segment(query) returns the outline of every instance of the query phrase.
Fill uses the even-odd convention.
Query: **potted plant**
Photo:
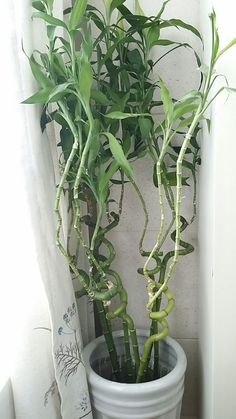
[[[166,318],[174,306],[174,299],[168,285],[179,257],[192,252],[194,247],[183,240],[182,233],[194,219],[196,212],[196,172],[199,162],[199,146],[196,138],[200,123],[205,117],[205,112],[216,97],[225,87],[220,88],[215,94],[210,95],[216,79],[215,64],[222,54],[234,44],[235,40],[220,51],[214,11],[210,16],[212,31],[212,50],[209,66],[201,66],[199,56],[194,52],[202,77],[200,90],[192,90],[179,99],[173,99],[160,75],[154,80],[152,76],[159,61],[153,62],[150,53],[153,47],[168,48],[163,52],[163,56],[178,48],[192,48],[187,44],[167,39],[162,36],[164,28],[172,26],[190,31],[201,40],[201,36],[196,28],[178,19],[163,20],[163,13],[169,1],[165,1],[156,16],[146,17],[137,1],[134,15],[125,5],[125,0],[104,0],[105,15],[85,0],[76,0],[73,6],[64,11],[65,20],[61,20],[53,15],[53,0],[33,1],[34,16],[46,22],[48,41],[48,52],[35,52],[28,58],[34,76],[40,87],[39,91],[25,101],[26,104],[39,103],[44,105],[41,121],[42,130],[51,120],[60,125],[60,144],[61,154],[59,158],[61,175],[55,198],[56,230],[56,243],[69,265],[73,278],[80,281],[81,289],[77,294],[78,299],[86,294],[93,301],[103,336],[88,345],[84,353],[93,404],[98,417],[115,418],[159,418],[178,419],[180,415],[186,360],[183,350],[176,342],[168,337],[168,324]],[[111,267],[116,254],[115,248],[106,235],[117,225],[122,214],[124,190],[127,182],[131,183],[138,196],[144,212],[144,227],[139,246],[140,253],[144,258],[144,266],[138,270],[147,282],[147,309],[150,319],[150,331],[136,331],[134,322],[127,310],[128,296],[118,272]],[[151,251],[146,251],[143,244],[149,216],[141,190],[135,179],[132,166],[133,160],[147,155],[150,159],[153,168],[153,180],[159,197],[160,215],[160,227]],[[194,187],[193,200],[194,214],[189,222],[181,214],[182,187],[187,184],[183,168],[192,175]],[[61,202],[65,194],[67,199],[69,226],[67,243],[63,242],[61,232],[62,223]],[[123,328],[121,332],[112,333],[112,321],[115,317],[121,319]],[[80,264],[81,248],[87,257],[89,269],[85,270]],[[117,204],[112,197],[112,188],[120,188],[120,198]],[[163,110],[163,118],[156,118],[152,111],[159,107]],[[166,252],[165,244],[170,237],[174,244]],[[170,216],[169,225],[165,226],[165,215]],[[155,267],[150,268],[150,261],[155,261]],[[71,236],[75,237],[75,247],[71,241]],[[164,298],[164,309],[160,306]]]

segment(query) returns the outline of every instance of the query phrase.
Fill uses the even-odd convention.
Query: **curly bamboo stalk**
[[[155,334],[151,336],[148,337],[146,341],[144,347],[140,361],[140,365],[137,376],[136,381],[136,383],[141,383],[144,375],[147,368],[147,363],[149,356],[153,343],[162,339],[167,336],[168,332],[168,326],[167,322],[164,318],[160,323],[161,323],[162,329],[158,334]]]
[[[143,268],[143,272],[144,276],[148,283],[148,284],[152,284],[153,282],[152,278],[148,275],[148,272],[147,267],[158,248],[160,248],[160,242],[162,238],[164,229],[165,214],[164,209],[163,197],[163,193],[162,186],[163,188],[162,171],[162,163],[165,156],[166,151],[169,141],[169,130],[165,134],[164,136],[162,149],[160,155],[156,164],[156,171],[158,186],[159,201],[160,213],[160,225],[156,240],[156,242],[145,263]]]
[[[200,120],[202,115],[202,111],[203,103],[201,102],[196,113],[191,125],[185,136],[178,158],[177,163],[177,170],[176,174],[177,182],[176,190],[175,221],[176,226],[175,249],[173,259],[168,269],[165,279],[163,283],[156,293],[150,298],[146,308],[151,308],[155,300],[160,296],[167,285],[172,275],[175,266],[178,260],[179,253],[180,235],[180,229],[181,225],[180,220],[181,215],[180,212],[181,204],[182,182],[182,162],[193,133]]]

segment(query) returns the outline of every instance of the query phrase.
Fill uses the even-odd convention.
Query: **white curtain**
[[[52,148],[46,135],[42,135],[39,124],[40,110],[37,106],[20,105],[20,102],[36,90],[26,58],[22,51],[22,41],[26,52],[30,54],[33,48],[44,41],[41,26],[32,26],[31,13],[31,0],[9,0],[2,5],[0,78],[1,82],[1,219],[0,316],[0,419],[71,419],[92,418],[85,371],[81,357],[82,341],[78,313],[69,272],[65,262],[55,245],[53,203],[55,191],[54,171],[52,161]],[[58,15],[62,14],[62,0],[55,0]]]

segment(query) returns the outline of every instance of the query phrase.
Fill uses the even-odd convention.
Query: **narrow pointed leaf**
[[[57,101],[63,97],[68,93],[70,93],[70,90],[69,92],[68,87],[72,84],[68,82],[69,83],[65,83],[55,86],[51,92],[48,98],[47,102],[53,102]]]
[[[146,113],[141,114],[125,113],[119,111],[116,111],[109,113],[104,116],[107,118],[121,120],[129,118],[132,118],[142,116],[150,116],[150,114]]]
[[[76,0],[71,13],[68,26],[70,31],[75,30],[79,25],[85,13],[87,5],[87,0]]]
[[[155,41],[152,45],[152,46],[156,45],[165,46],[176,44],[178,45],[179,44],[178,42],[166,39],[159,39]]]
[[[47,13],[40,12],[37,12],[33,13],[33,15],[34,18],[39,18],[43,20],[53,26],[57,26],[62,27],[66,29],[67,29],[67,25],[61,20],[52,16],[47,14]]]
[[[110,11],[111,13],[117,8],[125,2],[125,0],[112,0],[110,8]]]
[[[35,60],[32,54],[31,57],[30,56],[29,61],[32,73],[35,79],[42,88],[51,87],[53,86],[53,84],[43,72],[41,69],[41,67]]]
[[[140,117],[138,120],[138,122],[141,134],[142,140],[146,140],[149,139],[153,124],[153,122],[148,118]]]
[[[225,86],[225,90],[230,93],[236,93],[236,88],[226,87]]]
[[[47,103],[48,99],[49,96],[52,91],[52,88],[46,88],[48,89],[43,89],[37,92],[22,102],[24,104],[43,104]]]
[[[213,47],[212,48],[212,55],[211,59],[213,63],[214,62],[217,56],[219,48],[219,38],[217,29],[216,24],[216,15],[214,9],[210,15],[211,24],[212,32]]]
[[[41,1],[33,1],[32,3],[32,7],[37,10],[41,12],[45,12],[46,11],[45,6]]]
[[[163,13],[166,7],[166,6],[170,1],[171,0],[167,0],[165,1],[164,1],[162,6],[155,19],[155,20],[159,20]]]
[[[107,132],[103,132],[102,134],[106,136],[108,139],[111,152],[116,161],[119,165],[124,171],[128,177],[132,177],[133,175],[132,169],[129,163],[124,154],[123,150],[121,146],[115,137],[111,133]]]
[[[179,27],[181,27],[192,32],[194,34],[200,39],[202,40],[202,37],[200,33],[195,27],[191,25],[186,23],[183,21],[179,19],[170,19],[165,21],[160,25],[163,29],[163,27],[174,26],[178,28]]]
[[[175,186],[177,185],[176,172],[177,171],[171,171],[173,172],[169,172],[166,174],[166,178],[170,186]],[[156,167],[154,164],[153,177],[153,181],[154,185],[158,188],[158,183],[156,171]],[[185,186],[189,186],[188,182],[187,184],[188,177],[182,177],[182,185]]]
[[[197,90],[191,90],[179,99],[178,102],[184,102],[186,103],[188,101],[192,102],[200,99],[202,95],[200,94],[202,93]]]
[[[192,171],[193,173],[194,169],[194,165],[190,162],[186,160],[183,160],[182,162],[182,166]],[[174,162],[177,162],[178,156],[176,155],[174,155],[170,153],[168,153],[171,158]]]
[[[193,119],[193,115],[192,115],[188,118],[181,119],[181,121],[178,125],[177,129],[183,128],[190,125],[192,123]]]
[[[221,56],[228,50],[233,46],[236,44],[236,38],[233,39],[233,40],[226,45],[226,47],[221,50],[218,54],[216,59],[217,59]]]
[[[47,2],[50,8],[52,9],[52,8],[54,1],[55,0],[47,0]]]
[[[169,91],[167,87],[161,78],[159,78],[160,87],[161,93],[161,99],[163,103],[163,106],[165,114],[169,120],[171,120],[173,115],[173,104]]]
[[[96,102],[104,106],[109,106],[111,102],[110,101],[105,95],[105,94],[97,90],[93,89],[91,89],[91,98]]]
[[[135,13],[136,15],[145,16],[144,12],[141,7],[139,1],[140,0],[135,0]]]
[[[69,92],[66,88],[71,84],[69,83],[65,83],[54,87],[48,87],[41,90],[36,93],[24,101],[23,100],[23,104],[34,104],[39,103],[43,104],[50,103],[60,100],[63,97]]]
[[[81,66],[80,72],[79,83],[79,90],[82,97],[82,98],[86,104],[87,105],[89,101],[90,97],[92,84],[93,80],[93,73],[91,65],[87,62],[83,62]]]
[[[117,171],[119,167],[119,164],[115,161],[113,161],[106,172],[104,174],[99,180],[99,191],[103,196],[103,192],[108,185],[109,182],[114,175]]]
[[[194,111],[198,108],[199,105],[196,103],[178,103],[174,105],[173,119],[177,119],[188,113],[190,113]]]

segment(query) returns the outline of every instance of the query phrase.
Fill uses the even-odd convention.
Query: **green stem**
[[[133,320],[130,315],[126,314],[126,312],[122,315],[122,319],[125,320],[128,326],[132,344],[134,358],[136,374],[139,368],[140,362],[139,349],[137,336],[136,331]]]
[[[143,249],[143,243],[147,228],[149,220],[149,217],[145,201],[142,195],[140,190],[137,185],[133,178],[132,180],[132,178],[129,179],[133,186],[141,202],[144,213],[145,218],[143,230],[140,240],[139,245],[139,250],[142,255]]]
[[[143,379],[145,372],[147,369],[147,363],[152,346],[155,342],[160,340],[167,336],[168,332],[168,325],[165,319],[164,319],[160,322],[162,326],[162,331],[157,334],[155,334],[151,336],[146,340],[143,351],[140,361],[140,365],[137,376],[136,383],[141,383]]]
[[[130,349],[129,332],[127,322],[123,319],[122,323],[123,325],[124,338],[125,356],[125,363],[127,371],[127,382],[130,383],[132,382],[133,376],[133,371],[131,353]]]
[[[155,379],[159,378],[160,374],[159,357],[159,342],[160,341],[156,340],[154,342],[154,354],[153,373],[153,379]],[[158,312],[160,309],[161,301],[160,297],[157,301],[156,299],[154,306],[153,304],[153,311]],[[157,335],[158,333],[158,321],[154,319],[152,320],[153,324],[153,335]]]
[[[102,301],[96,301],[95,304],[96,304],[102,330],[102,332],[104,336],[108,350],[111,362],[113,373],[117,381],[120,381],[120,367],[119,365],[117,353],[114,341],[108,322]]]

